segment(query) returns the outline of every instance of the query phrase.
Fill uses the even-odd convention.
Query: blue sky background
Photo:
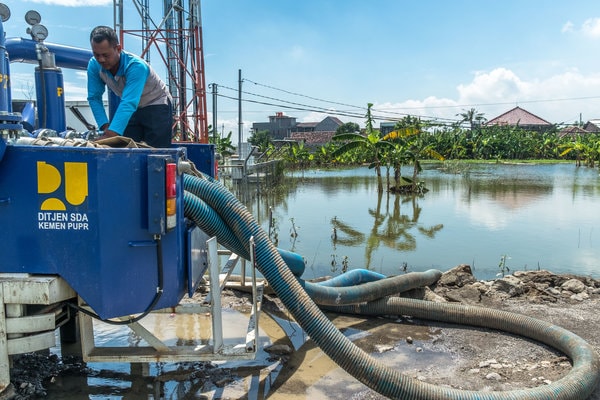
[[[318,121],[335,113],[363,115],[369,101],[380,120],[411,114],[447,122],[460,119],[457,114],[473,107],[490,119],[518,105],[553,123],[572,122],[600,118],[600,9],[597,0],[551,2],[538,0],[473,1],[327,0],[205,0],[201,1],[206,84],[218,83],[220,94],[237,97],[238,69],[242,70],[244,98],[279,104],[300,103],[311,108],[331,109],[330,114],[243,102],[244,137],[253,122],[265,121],[278,110],[297,118],[299,122]],[[5,23],[6,37],[26,37],[24,15],[29,8],[39,11],[49,31],[48,42],[88,48],[89,31],[97,24],[113,25],[113,0],[20,0],[3,2],[11,8],[12,18]],[[218,129],[237,133],[238,118],[237,101],[218,98]],[[34,64],[12,64],[13,98],[24,98],[33,76]],[[66,100],[85,100],[85,72],[64,71]],[[125,24],[127,29],[139,29],[139,18],[131,0],[122,0],[125,5]],[[162,11],[162,1],[150,0],[152,11],[158,19]],[[364,119],[340,115],[342,121],[364,123]],[[139,45],[125,42],[126,50],[140,53]],[[210,93],[207,108],[212,109]],[[273,98],[268,100],[248,93]]]

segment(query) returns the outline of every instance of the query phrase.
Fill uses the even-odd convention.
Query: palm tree
[[[479,125],[486,120],[483,113],[477,112],[476,108],[472,108],[468,110],[463,110],[463,113],[456,114],[456,116],[460,116],[462,119],[459,123],[469,122],[470,130],[473,131],[475,127]]]
[[[383,193],[383,184],[381,172],[381,155],[384,148],[393,148],[393,144],[382,139],[379,130],[373,129],[373,120],[371,112],[372,103],[368,103],[366,118],[366,124],[365,135],[358,133],[344,133],[334,135],[332,139],[338,141],[345,141],[333,154],[335,157],[348,152],[359,149],[368,157],[373,157],[368,168],[374,168],[376,172],[378,181],[378,191]]]

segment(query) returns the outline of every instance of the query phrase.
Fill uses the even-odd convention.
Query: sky
[[[517,105],[552,123],[566,124],[600,118],[600,9],[596,0],[553,1],[533,0],[478,1],[472,0],[438,1],[360,0],[202,0],[201,10],[208,116],[208,123],[212,123],[212,98],[208,84],[218,84],[217,123],[219,132],[234,132],[234,142],[238,133],[238,77],[241,70],[243,141],[247,138],[253,122],[267,122],[269,116],[281,112],[302,122],[317,122],[329,115],[363,126],[367,104],[372,103],[376,123],[411,115],[443,123],[451,123],[461,119],[460,114],[473,108],[490,120]],[[49,33],[47,42],[84,48],[89,48],[89,32],[96,25],[113,25],[113,0],[15,0],[3,2],[11,9],[11,18],[3,24],[7,37],[28,37],[23,16],[28,9],[38,10]],[[34,64],[13,63],[10,67],[14,99],[30,97]],[[85,100],[85,71],[64,71],[66,100]],[[125,29],[137,29],[140,21],[132,0],[120,0],[125,4]],[[151,13],[162,14],[162,1],[150,0]],[[137,47],[124,44],[126,49],[135,53]]]

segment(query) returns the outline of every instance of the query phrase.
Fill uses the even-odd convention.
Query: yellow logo
[[[43,161],[37,161],[37,178],[38,194],[55,194],[63,185],[64,191],[64,199],[57,197],[49,197],[42,202],[40,209],[48,211],[62,211],[66,210],[66,206],[65,201],[72,206],[77,206],[83,204],[88,195],[88,176],[87,163],[75,162],[64,162],[64,186],[63,183],[63,177],[58,168]]]

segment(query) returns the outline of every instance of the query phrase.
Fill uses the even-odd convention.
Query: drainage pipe
[[[395,399],[420,400],[443,399],[492,400],[529,400],[542,399],[565,400],[580,400],[589,397],[597,385],[600,377],[600,361],[594,349],[582,339],[570,332],[545,322],[511,313],[499,313],[486,309],[477,309],[449,304],[450,308],[436,311],[429,304],[415,305],[415,310],[432,319],[443,318],[444,313],[453,311],[449,321],[460,323],[483,320],[502,329],[506,327],[526,336],[536,338],[568,355],[573,360],[573,368],[565,377],[551,384],[534,388],[501,392],[485,392],[460,390],[436,386],[416,380],[388,367],[365,353],[340,332],[311,299],[285,263],[263,229],[258,225],[246,208],[225,188],[206,179],[194,178],[195,193],[221,216],[224,222],[230,226],[241,243],[248,243],[253,237],[256,248],[255,260],[258,268],[293,317],[322,350],[343,369],[367,386],[385,396]]]
[[[356,270],[351,270],[335,277],[318,283],[318,284],[322,286],[335,287],[340,287],[360,285],[361,284],[381,280],[387,278],[387,276],[370,270],[364,269],[354,269]]]

